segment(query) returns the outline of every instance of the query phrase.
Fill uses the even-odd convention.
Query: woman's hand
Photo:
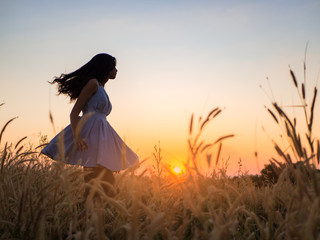
[[[77,149],[78,150],[82,152],[86,151],[88,149],[88,145],[86,141],[82,138],[77,138],[79,139],[75,140],[75,144]]]

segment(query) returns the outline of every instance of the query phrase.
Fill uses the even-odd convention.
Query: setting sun
[[[175,174],[180,174],[182,171],[180,167],[176,166],[176,168],[175,166],[173,170]]]

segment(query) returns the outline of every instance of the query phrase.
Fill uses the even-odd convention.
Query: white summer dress
[[[112,108],[109,98],[104,88],[99,84],[97,91],[89,100],[82,111],[84,117],[87,113],[92,115],[85,122],[80,133],[81,137],[84,138],[88,145],[88,149],[83,152],[77,150],[74,144],[74,140],[71,126],[69,125],[51,140],[49,144],[42,150],[42,153],[55,160],[59,160],[72,165],[81,165],[84,167],[93,167],[102,166],[107,168],[112,171],[119,171],[127,168],[138,162],[138,157],[122,140],[109,123],[106,118],[110,113]]]

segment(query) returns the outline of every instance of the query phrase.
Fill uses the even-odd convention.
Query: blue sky
[[[1,125],[14,116],[19,116],[12,127],[8,129],[7,138],[14,141],[23,135],[31,136],[41,132],[52,137],[53,133],[48,117],[49,108],[53,113],[57,128],[62,129],[69,121],[69,112],[72,106],[65,97],[55,95],[55,87],[47,84],[53,77],[62,73],[72,71],[84,64],[94,55],[100,52],[110,53],[118,59],[119,74],[115,81],[108,83],[106,89],[111,98],[114,108],[109,120],[121,136],[125,136],[128,142],[142,155],[147,155],[153,151],[153,145],[160,140],[167,154],[176,158],[181,158],[187,130],[188,121],[191,114],[204,114],[216,105],[224,108],[224,113],[208,131],[214,138],[226,133],[235,133],[238,137],[226,144],[225,154],[232,156],[233,162],[237,162],[239,157],[248,162],[247,166],[251,171],[253,147],[261,144],[262,162],[266,162],[270,155],[270,149],[264,146],[271,141],[259,130],[262,125],[267,127],[271,133],[276,132],[263,107],[270,102],[258,85],[267,86],[265,78],[269,77],[275,97],[282,103],[295,102],[295,89],[291,88],[291,80],[287,70],[289,64],[301,79],[305,45],[309,41],[307,60],[309,85],[310,89],[317,81],[320,67],[320,25],[320,1],[53,1],[1,1],[0,16],[0,102],[7,103],[1,109]]]

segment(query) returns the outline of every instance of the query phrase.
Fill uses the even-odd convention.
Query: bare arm
[[[88,101],[96,92],[98,88],[98,83],[96,79],[92,79],[88,81],[88,82],[83,88],[70,114],[70,116],[71,128],[73,133],[74,139],[74,141],[78,149],[82,151],[86,150],[88,148],[87,144],[84,139],[79,138],[81,137],[75,136],[75,135],[77,127],[79,120],[79,114]]]

